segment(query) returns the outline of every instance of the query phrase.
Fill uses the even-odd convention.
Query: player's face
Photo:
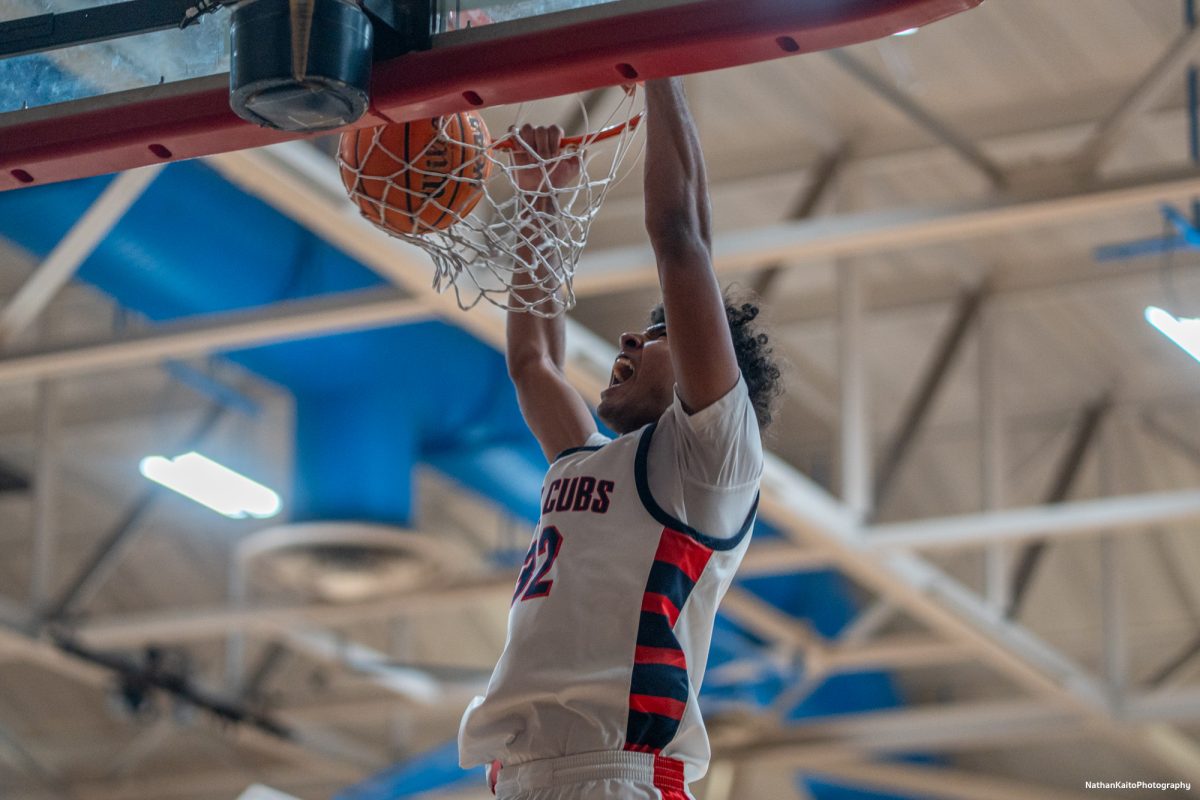
[[[623,333],[619,341],[621,349],[615,360],[608,387],[602,392],[598,412],[599,417],[615,431],[622,434],[635,430],[658,419],[672,403],[675,380],[665,324],[655,324],[640,333]]]

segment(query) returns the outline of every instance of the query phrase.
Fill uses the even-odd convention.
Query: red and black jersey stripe
[[[673,629],[690,595],[712,555],[713,551],[681,532],[666,527],[662,532],[643,597],[631,684],[625,749],[658,754],[673,739],[677,732],[689,697],[690,688],[685,655]]]

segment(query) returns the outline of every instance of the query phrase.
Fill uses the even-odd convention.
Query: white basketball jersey
[[[598,751],[631,750],[683,760],[687,782],[698,780],[706,771],[711,752],[697,704],[717,608],[745,552],[755,511],[752,507],[739,531],[730,538],[713,538],[689,526],[681,516],[681,497],[651,497],[646,463],[656,424],[603,445],[568,450],[552,463],[542,489],[542,515],[512,599],[506,646],[483,697],[475,699],[463,717],[459,739],[462,766],[499,761],[505,765]]]

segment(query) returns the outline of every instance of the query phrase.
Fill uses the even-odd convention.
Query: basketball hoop
[[[634,141],[642,117],[640,92],[631,87],[601,125],[592,127],[583,98],[575,98],[587,133],[562,139],[562,153],[550,159],[538,156],[520,140],[521,110],[508,134],[493,141],[480,117],[469,112],[405,124],[344,133],[337,158],[346,190],[364,217],[387,234],[420,248],[432,258],[434,269],[433,287],[440,292],[452,287],[459,306],[467,311],[484,300],[505,310],[552,318],[574,307],[573,275],[592,223]],[[568,159],[582,159],[578,177],[567,186],[553,187],[549,177],[559,163]],[[517,189],[519,171],[541,170],[543,188],[533,191]],[[515,167],[511,155],[521,147],[534,163]]]

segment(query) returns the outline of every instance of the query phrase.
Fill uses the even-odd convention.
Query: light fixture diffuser
[[[267,518],[277,515],[283,506],[276,492],[194,451],[170,459],[162,456],[149,456],[140,462],[139,468],[143,476],[185,496],[225,516],[238,519],[250,517]]]
[[[1145,311],[1145,318],[1149,323],[1195,359],[1200,362],[1200,319],[1194,318],[1178,318],[1163,309],[1153,306],[1148,306]]]

